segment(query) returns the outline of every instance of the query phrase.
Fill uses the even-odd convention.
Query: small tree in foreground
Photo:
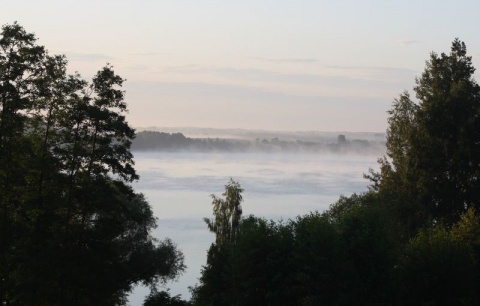
[[[212,194],[212,200],[214,219],[203,218],[210,231],[216,234],[216,243],[220,244],[234,241],[239,232],[242,212],[241,204],[243,200],[242,193],[244,190],[241,188],[239,183],[232,180],[231,178],[225,187],[225,192],[223,193],[224,199],[218,197]]]

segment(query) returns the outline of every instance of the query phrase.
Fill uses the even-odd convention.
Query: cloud
[[[395,41],[398,45],[399,44],[403,46],[410,45],[418,43],[418,41],[417,40],[409,39],[398,39]]]
[[[135,53],[130,53],[127,55],[134,56],[150,57],[161,56],[168,55],[172,55],[172,53],[166,52],[139,52]]]
[[[349,66],[335,65],[325,66],[328,68],[347,70],[364,71],[380,73],[387,73],[396,72],[394,73],[403,72],[416,72],[415,70],[407,68],[396,67],[382,66]]]
[[[327,66],[327,68],[338,70],[354,75],[361,78],[374,79],[380,81],[394,80],[401,79],[407,79],[413,80],[414,76],[419,74],[419,71],[407,68],[396,67],[376,66],[343,66],[333,65],[331,66]]]
[[[327,74],[298,73],[284,73],[259,69],[242,69],[226,67],[205,67],[194,65],[186,65],[182,66],[166,67],[163,72],[172,73],[178,73],[192,75],[214,75],[225,79],[241,81],[299,84],[306,85],[312,85],[319,84],[334,87],[342,86],[351,87],[352,83],[365,85],[373,81],[384,83],[394,83],[407,81],[411,81],[417,73],[417,71],[405,68],[389,67],[382,67],[342,66],[323,66],[331,71]]]
[[[188,66],[170,67],[163,74],[176,74],[175,80],[185,83],[190,82],[189,90],[185,90],[185,94],[195,93],[194,97],[202,97],[209,96],[213,99],[217,97],[242,97],[248,93],[253,93],[249,98],[259,101],[263,98],[269,100],[272,94],[287,95],[290,99],[271,99],[279,101],[295,100],[294,96],[309,97],[322,100],[329,98],[342,98],[356,100],[360,97],[367,99],[381,99],[388,102],[400,92],[411,88],[417,73],[413,70],[403,68],[389,67],[319,66],[319,74],[279,72],[259,69],[244,69],[221,67],[205,67],[193,65]],[[195,83],[204,83],[202,86],[192,85]],[[177,95],[183,91],[178,89]],[[232,89],[238,87],[238,92]],[[220,87],[222,86],[235,86],[233,87]],[[227,93],[226,88],[230,88]]]
[[[278,59],[274,59],[258,57],[250,57],[250,59],[253,59],[259,61],[275,63],[311,63],[318,62],[318,60],[309,58],[290,58]]]
[[[140,126],[150,126],[161,125],[169,126],[232,127],[245,127],[257,129],[278,130],[346,130],[381,131],[385,130],[386,112],[391,101],[390,94],[385,97],[377,97],[358,95],[331,96],[318,93],[314,95],[307,95],[282,92],[261,88],[237,85],[211,84],[192,82],[188,83],[166,82],[136,82],[126,84],[127,96],[130,103],[130,120],[133,125]]]
[[[162,73],[163,72],[183,73],[181,72],[189,73],[201,73],[213,68],[191,64],[185,64],[187,65],[175,66],[167,66],[162,69]]]
[[[190,98],[195,98],[206,101],[218,99],[225,101],[241,100],[245,101],[249,100],[254,101],[271,101],[275,105],[283,103],[290,103],[294,104],[298,101],[313,103],[317,103],[321,101],[349,102],[354,101],[382,101],[383,99],[379,97],[367,97],[355,96],[353,100],[350,95],[334,95],[336,96],[317,94],[307,94],[289,93],[277,90],[268,89],[245,85],[233,84],[215,84],[199,82],[130,82],[124,87],[128,90],[135,94],[140,93],[160,97],[177,97],[184,101],[194,101]]]
[[[314,86],[320,84],[324,86],[328,86],[335,87],[342,84],[350,84],[350,80],[355,79],[351,76],[346,76],[324,75],[303,73],[285,73],[259,69],[242,69],[226,67],[204,67],[193,65],[187,66],[169,67],[164,71],[191,75],[189,76],[196,75],[200,77],[203,75],[209,75],[214,76],[226,81],[237,82],[244,84],[250,84],[253,82],[259,86],[258,84],[264,84],[265,87],[268,84],[284,84],[310,86]]]
[[[66,52],[64,52],[66,55],[68,60],[72,61],[89,62],[106,61],[110,61],[114,58],[110,56],[105,54],[87,53]]]
[[[142,70],[146,70],[151,67],[147,66],[149,65],[144,65],[138,64],[140,65],[129,65],[124,67],[124,69],[131,70],[139,71]]]

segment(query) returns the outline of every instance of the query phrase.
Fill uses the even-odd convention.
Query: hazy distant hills
[[[137,136],[132,145],[132,150],[153,151],[185,151],[208,152],[262,152],[271,153],[275,152],[308,153],[326,152],[341,153],[376,154],[381,155],[385,152],[385,133],[355,132],[323,132],[313,131],[297,132],[230,129],[196,128],[166,128],[152,127],[137,129]]]

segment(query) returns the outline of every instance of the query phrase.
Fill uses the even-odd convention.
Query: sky
[[[431,52],[449,52],[452,40],[457,37],[464,41],[476,67],[480,66],[479,1],[406,0],[398,1],[346,0],[342,1],[222,0],[160,0],[156,1],[88,0],[79,1],[67,0],[4,1],[0,13],[0,24],[20,23],[28,32],[34,32],[51,54],[65,54],[69,61],[69,70],[78,72],[88,80],[108,62],[113,65],[116,73],[127,80],[124,84],[129,111],[126,119],[135,127],[201,127],[253,129],[291,131],[343,131],[384,132],[387,127],[387,111],[396,97],[405,90],[412,92],[416,77],[420,75]]]

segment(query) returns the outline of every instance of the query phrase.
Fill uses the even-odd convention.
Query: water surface
[[[379,156],[351,155],[276,154],[248,154],[176,153],[150,152],[135,152],[136,167],[141,179],[134,186],[135,190],[145,194],[158,220],[158,227],[152,235],[160,239],[167,237],[171,238],[185,255],[188,270],[174,283],[169,283],[165,286],[170,288],[173,295],[181,294],[185,300],[191,298],[187,287],[196,285],[202,266],[205,262],[207,249],[215,239],[202,220],[203,217],[211,217],[211,194],[221,195],[230,177],[239,182],[244,190],[243,214],[277,220],[293,218],[314,211],[323,211],[341,195],[349,195],[355,192],[362,192],[367,189],[368,181],[363,178],[363,173],[367,173],[369,168],[377,168],[376,160]],[[149,291],[145,288],[137,288],[130,297],[130,305],[141,305],[144,297]]]

